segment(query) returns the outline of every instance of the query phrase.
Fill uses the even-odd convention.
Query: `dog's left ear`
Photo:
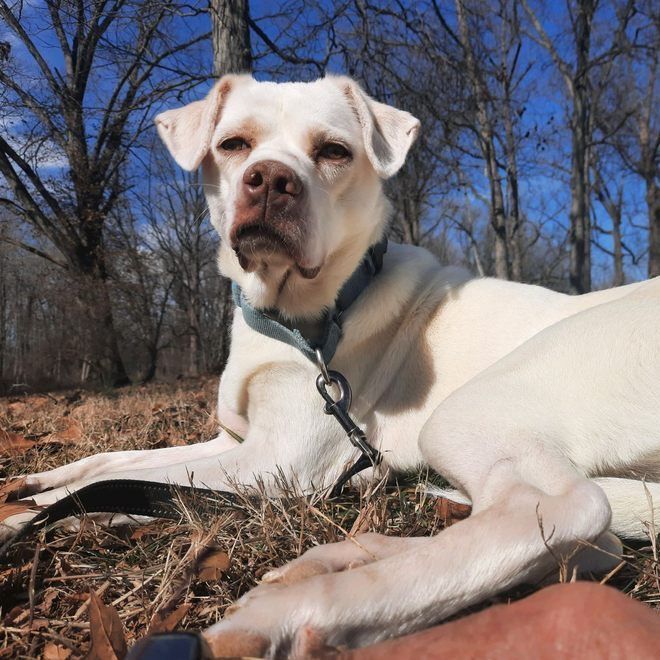
[[[385,180],[397,173],[404,163],[408,152],[417,137],[420,125],[419,120],[409,113],[376,101],[367,95],[356,82],[346,77],[335,78],[354,109],[361,126],[367,155],[377,174]]]

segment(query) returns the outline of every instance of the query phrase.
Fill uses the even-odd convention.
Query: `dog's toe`
[[[262,582],[268,584],[291,584],[318,575],[328,573],[333,571],[333,567],[324,561],[312,559],[304,559],[304,557],[278,568],[270,571],[262,576]]]

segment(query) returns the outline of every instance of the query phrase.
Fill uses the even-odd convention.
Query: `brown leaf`
[[[22,476],[21,478],[8,478],[0,487],[0,505],[8,501],[13,501],[19,498],[27,480]]]
[[[82,425],[78,420],[72,417],[63,417],[56,421],[56,431],[43,438],[40,442],[45,443],[68,445],[78,443],[82,437]]]
[[[166,633],[171,632],[175,629],[191,608],[192,604],[186,602],[174,610],[168,613],[166,608],[155,612],[150,621],[148,626],[147,635],[158,633]]]
[[[7,403],[6,410],[9,415],[13,417],[17,417],[21,416],[24,411],[26,410],[27,406],[24,401],[16,401]]]
[[[219,579],[223,573],[229,568],[230,562],[229,555],[225,552],[220,550],[210,549],[202,558],[197,567],[198,576],[201,581],[215,581]]]
[[[102,602],[95,592],[91,591],[90,596],[89,610],[91,641],[91,646],[85,660],[120,660],[126,655],[127,647],[121,622],[115,608]]]
[[[0,429],[0,455],[9,456],[14,456],[23,454],[35,445],[34,441],[30,440],[19,434],[13,433]]]
[[[41,613],[46,614],[50,614],[52,608],[54,603],[58,596],[58,590],[54,588],[50,587],[45,592],[37,608]]]
[[[469,505],[458,503],[442,497],[439,497],[436,502],[435,506],[437,515],[444,522],[445,526],[449,526],[469,516],[471,512],[471,506]]]
[[[71,650],[63,646],[52,643],[47,643],[44,648],[42,658],[42,660],[67,660],[71,654]]]

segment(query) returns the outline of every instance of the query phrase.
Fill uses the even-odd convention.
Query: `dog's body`
[[[346,375],[354,392],[351,413],[384,457],[379,470],[406,470],[426,464],[447,478],[473,505],[472,517],[429,539],[397,539],[366,535],[357,540],[316,548],[269,576],[209,636],[230,641],[236,630],[253,632],[268,640],[272,650],[288,648],[299,630],[317,629],[332,642],[358,645],[427,625],[514,584],[545,575],[561,555],[570,555],[580,542],[594,543],[616,556],[620,545],[608,531],[640,537],[654,514],[648,495],[659,503],[660,459],[660,279],[572,298],[530,285],[472,278],[461,270],[441,268],[433,256],[421,248],[390,244],[381,272],[343,316],[343,336],[330,366]],[[159,116],[159,132],[181,166],[191,169],[202,163],[211,216],[222,237],[221,270],[239,284],[254,307],[274,309],[311,337],[318,336],[323,310],[333,305],[339,289],[386,228],[388,208],[380,182],[401,167],[418,125],[410,115],[372,101],[349,79],[327,79],[309,84],[272,85],[233,77],[221,80],[205,101]],[[240,309],[235,314],[230,358],[221,380],[218,411],[221,423],[246,439],[241,445],[226,431],[210,442],[188,447],[100,455],[27,479],[37,504],[47,504],[91,481],[121,477],[196,484],[219,489],[262,481],[273,491],[279,474],[307,490],[332,483],[357,453],[336,421],[325,413],[315,384],[319,368],[295,348],[250,329]],[[582,569],[611,564],[611,557],[592,551],[577,560]]]

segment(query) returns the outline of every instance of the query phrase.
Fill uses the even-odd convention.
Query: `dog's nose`
[[[302,193],[303,187],[301,180],[292,169],[280,162],[272,160],[264,160],[253,164],[247,168],[243,176],[244,192],[253,198],[272,197],[286,196],[293,199]]]

